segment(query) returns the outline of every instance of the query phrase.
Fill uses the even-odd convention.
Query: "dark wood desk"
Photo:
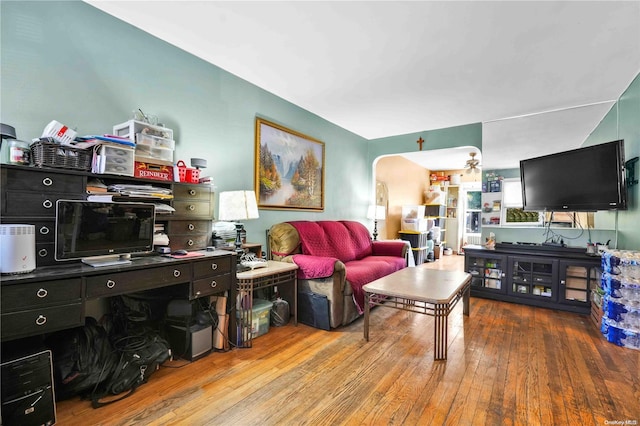
[[[134,257],[130,264],[95,268],[81,263],[74,263],[62,266],[39,267],[31,273],[1,276],[0,281],[2,294],[1,303],[1,315],[2,327],[0,333],[3,342],[84,325],[86,301],[175,285],[185,285],[184,296],[192,299],[222,293],[228,290],[227,312],[234,306],[236,293],[235,254],[219,250],[213,252],[202,251],[202,256],[179,259],[160,256]],[[235,312],[229,316],[229,336],[232,342],[236,339]]]

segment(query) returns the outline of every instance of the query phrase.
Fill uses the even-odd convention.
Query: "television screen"
[[[605,143],[520,161],[520,169],[524,210],[533,211],[577,211],[622,210],[627,208],[625,177],[624,140]]]
[[[56,260],[82,259],[97,256],[117,255],[148,252],[152,251],[155,217],[155,205],[143,203],[103,202],[76,200],[58,200],[56,208],[55,255]]]

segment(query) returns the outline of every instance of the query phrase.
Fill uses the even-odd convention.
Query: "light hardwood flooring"
[[[587,316],[476,298],[471,298],[470,317],[463,318],[461,303],[451,313],[449,324],[449,349],[447,361],[433,361],[433,317],[378,307],[371,312],[370,342],[364,342],[362,318],[343,328],[328,332],[303,325],[271,328],[269,333],[254,340],[253,348],[212,354],[193,363],[174,361],[157,372],[129,398],[99,409],[92,409],[89,402],[77,398],[58,403],[58,425],[69,425],[467,425],[640,425],[640,351],[618,347],[605,341]],[[462,270],[463,256],[445,256],[428,267]]]

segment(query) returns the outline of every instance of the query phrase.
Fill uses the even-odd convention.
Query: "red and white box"
[[[163,181],[173,181],[174,177],[173,170],[174,172],[173,166],[163,165],[159,165],[150,163],[135,161],[134,174],[135,177],[158,180]]]

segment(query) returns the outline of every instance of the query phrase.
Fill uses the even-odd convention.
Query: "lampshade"
[[[228,221],[239,221],[249,219],[257,219],[259,216],[255,193],[254,191],[228,191],[224,192],[221,192],[219,198],[219,208],[218,219]]]
[[[386,210],[385,206],[381,205],[370,205],[368,208],[367,219],[373,219],[378,220],[385,219],[386,215]]]

